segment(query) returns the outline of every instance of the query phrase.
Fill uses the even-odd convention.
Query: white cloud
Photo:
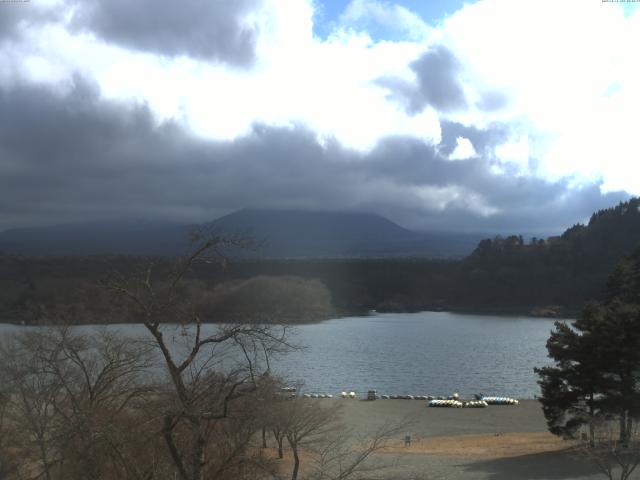
[[[511,139],[504,143],[495,147],[494,152],[497,159],[504,163],[516,164],[520,172],[528,173],[529,169],[530,152],[529,147],[529,139],[528,135],[523,135],[519,137]]]
[[[422,201],[427,208],[442,211],[452,208],[457,208],[472,212],[483,217],[494,215],[500,213],[499,209],[487,203],[483,196],[476,192],[471,191],[455,186],[438,187],[436,186],[422,186],[411,189],[411,193]]]
[[[484,91],[498,91],[510,100],[504,109],[494,112],[484,112],[479,109],[460,114],[456,120],[482,127],[496,121],[514,125],[515,134],[524,130],[530,134],[526,145],[522,140],[511,141],[496,150],[496,154],[502,161],[512,161],[519,169],[524,167],[526,149],[538,162],[536,173],[553,180],[566,176],[572,176],[575,184],[602,178],[604,190],[623,189],[640,195],[640,180],[633,174],[640,157],[640,149],[630,129],[640,105],[640,97],[637,86],[640,81],[640,70],[634,46],[640,44],[640,10],[628,16],[616,4],[597,1],[568,0],[558,3],[535,1],[484,0],[467,6],[447,19],[438,35],[458,57],[464,67],[464,84],[468,96],[480,100]]]
[[[423,46],[409,42],[374,42],[366,35],[347,30],[337,31],[326,40],[314,38],[312,32],[313,5],[308,1],[284,2],[275,0],[264,2],[261,8],[251,13],[251,21],[260,24],[260,35],[256,44],[257,60],[252,69],[241,69],[182,56],[164,57],[154,54],[129,51],[121,47],[112,45],[86,33],[72,33],[61,24],[30,30],[22,47],[28,52],[23,56],[4,54],[20,77],[57,84],[70,83],[73,75],[80,73],[95,81],[105,98],[134,100],[148,104],[160,121],[169,118],[181,120],[198,134],[215,139],[230,140],[246,133],[256,122],[274,126],[304,124],[317,132],[319,138],[335,138],[346,146],[361,150],[370,150],[381,137],[398,134],[419,137],[428,142],[438,142],[440,137],[439,121],[435,112],[428,110],[417,116],[408,116],[373,80],[386,75],[405,75],[409,64],[420,52]]]
[[[226,141],[247,133],[255,123],[277,126],[306,125],[322,140],[334,138],[346,146],[363,151],[370,150],[382,136],[410,135],[436,145],[440,140],[440,121],[444,119],[483,129],[497,122],[510,129],[511,138],[493,151],[499,161],[529,175],[538,175],[551,179],[570,176],[578,183],[602,178],[604,190],[624,189],[640,195],[640,177],[635,170],[640,161],[640,150],[635,129],[640,108],[640,70],[636,52],[640,41],[640,10],[629,13],[612,3],[580,0],[553,2],[534,0],[482,0],[464,7],[436,27],[429,27],[413,12],[387,1],[353,0],[333,33],[325,40],[313,36],[313,0],[288,1],[266,0],[245,19],[258,27],[255,64],[247,69],[182,56],[166,57],[157,54],[134,52],[72,29],[63,23],[25,28],[13,42],[0,44],[0,82],[5,84],[25,80],[65,86],[79,73],[97,83],[103,97],[146,103],[159,120],[175,118],[202,136]],[[406,112],[377,81],[381,78],[415,79],[410,64],[436,43],[445,45],[460,62],[460,82],[470,109],[441,114],[428,107],[416,116]],[[373,39],[366,29],[370,22],[401,32],[406,40],[386,41]],[[450,159],[463,159],[476,154],[470,139],[460,138]],[[505,100],[493,109],[486,108],[488,98]],[[529,168],[529,158],[538,161],[534,172]],[[498,166],[500,172],[510,171]]]
[[[468,159],[475,156],[476,152],[470,140],[466,138],[462,137],[456,137],[456,146],[452,152],[449,156],[449,160],[463,160]]]

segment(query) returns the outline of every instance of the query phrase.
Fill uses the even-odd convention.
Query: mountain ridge
[[[241,284],[251,288],[252,295],[261,292],[253,290],[258,284],[281,291],[281,279],[316,283],[329,292],[334,316],[363,314],[374,309],[380,312],[406,312],[430,310],[478,313],[573,317],[589,301],[603,299],[607,294],[606,280],[619,260],[640,248],[640,199],[634,199],[593,214],[588,224],[571,226],[561,235],[544,239],[527,240],[517,235],[482,240],[472,254],[459,261],[441,261],[423,257],[265,259],[256,257],[229,263],[230,267],[224,269],[217,263],[203,263],[193,274],[192,293],[205,302],[218,285],[226,284],[231,290]],[[111,310],[110,299],[96,284],[112,269],[127,275],[137,275],[141,266],[147,267],[150,259],[127,257],[31,257],[0,254],[0,317],[30,323],[49,322],[48,312],[71,306],[83,323],[104,322],[103,315]],[[152,259],[156,268],[170,268],[173,259]],[[109,321],[132,321],[125,310]],[[251,303],[240,298],[237,305]]]
[[[0,251],[13,254],[50,256],[71,255],[125,255],[168,256],[180,255],[189,249],[189,233],[194,227],[234,234],[248,235],[263,245],[257,252],[233,251],[234,256],[281,258],[365,257],[418,256],[432,258],[460,258],[470,253],[485,235],[444,232],[417,232],[405,228],[376,213],[346,211],[244,208],[207,223],[192,225],[173,222],[143,220],[97,221],[15,229],[0,232]]]

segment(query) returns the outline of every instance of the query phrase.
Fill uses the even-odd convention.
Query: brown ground
[[[464,409],[428,408],[425,401],[405,400],[379,400],[371,402],[354,400],[317,400],[327,405],[338,401],[343,407],[343,421],[356,435],[371,432],[385,423],[407,420],[406,431],[373,460],[392,464],[391,468],[363,478],[394,480],[570,480],[591,480],[606,479],[592,464],[576,455],[571,449],[571,444],[549,434],[539,402],[527,399],[516,406],[491,406],[485,409]],[[281,471],[288,472],[290,452],[286,452]],[[411,435],[411,447],[404,447],[404,435]],[[640,471],[630,478],[640,479]]]
[[[457,457],[505,458],[523,455],[562,451],[568,448],[568,444],[552,434],[544,432],[523,432],[519,433],[490,434],[486,435],[479,434],[452,436],[446,436],[412,439],[410,446],[406,447],[403,441],[399,440],[392,445],[384,449],[381,453],[392,454],[424,454]]]

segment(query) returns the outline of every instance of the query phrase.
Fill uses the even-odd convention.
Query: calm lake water
[[[305,381],[304,391],[335,394],[345,390],[364,393],[370,388],[384,394],[449,395],[455,391],[466,397],[480,392],[486,395],[506,395],[521,398],[531,398],[539,392],[533,368],[548,364],[545,343],[553,326],[553,320],[523,317],[465,315],[441,312],[424,312],[413,314],[382,314],[366,317],[349,317],[296,327],[293,337],[294,342],[307,348],[278,359],[272,366],[273,370],[291,379]],[[138,336],[143,332],[140,325],[124,325],[116,327],[131,335]],[[24,328],[0,324],[0,334]]]

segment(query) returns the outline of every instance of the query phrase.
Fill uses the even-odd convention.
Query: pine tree
[[[540,377],[539,383],[542,394],[540,399],[549,429],[553,434],[572,438],[583,425],[590,425],[590,440],[593,441],[593,423],[599,418],[620,420],[620,440],[626,442],[634,424],[640,414],[640,248],[634,254],[620,262],[609,279],[607,300],[601,304],[589,304],[571,326],[557,321],[547,344],[549,355],[555,362],[554,366],[534,369]]]

